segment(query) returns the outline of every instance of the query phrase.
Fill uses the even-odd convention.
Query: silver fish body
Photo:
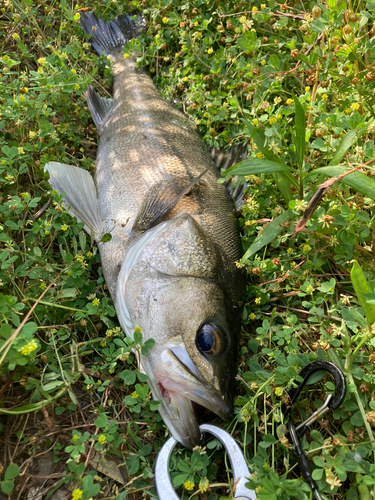
[[[197,132],[186,117],[162,98],[149,76],[137,67],[134,59],[124,59],[115,40],[110,48],[114,85],[113,101],[98,97],[92,89],[88,90],[88,104],[100,136],[96,160],[95,187],[87,187],[88,179],[85,173],[52,164],[48,166],[51,184],[61,192],[65,192],[71,213],[84,222],[87,231],[93,231],[98,242],[104,276],[115,305],[118,318],[127,335],[132,336],[135,327],[141,327],[144,341],[152,337],[156,343],[147,356],[142,356],[141,365],[148,376],[154,399],[161,400],[159,411],[174,437],[189,448],[199,444],[200,436],[194,403],[205,406],[224,418],[230,416],[235,373],[240,315],[238,305],[243,293],[243,277],[234,262],[240,257],[239,237],[232,202],[225,188],[217,182],[219,176],[216,166]],[[85,207],[85,195],[78,201],[68,184],[80,183],[79,176],[84,177],[85,191],[90,191],[90,210]],[[108,35],[98,19],[89,13],[85,24],[98,23],[97,41]],[[104,233],[110,233],[112,239],[104,243],[99,241]]]

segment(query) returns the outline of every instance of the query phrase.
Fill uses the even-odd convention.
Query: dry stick
[[[8,377],[5,383],[0,391],[0,400],[8,387],[12,380],[12,378],[16,370],[14,370],[10,372]]]
[[[1,350],[2,352],[5,348],[5,351],[3,355],[0,359],[0,367],[3,362],[12,345],[13,342],[19,333],[20,331],[28,320],[36,307],[43,297],[52,286],[58,278],[55,278],[39,297],[26,315],[24,319],[19,326],[13,333],[9,338],[3,345]]]
[[[316,317],[316,313],[305,310],[284,306],[278,304],[276,307],[280,307],[280,308],[289,310],[297,312],[304,314],[315,315]],[[343,319],[333,316],[328,316],[324,315],[323,317],[327,319],[331,319],[335,321],[341,322],[342,320]]]
[[[361,166],[357,166],[349,171],[336,177],[327,180],[320,185],[315,193],[311,199],[308,206],[305,211],[302,217],[297,224],[293,233],[292,238],[305,227],[307,223],[311,216],[318,206],[328,189],[332,187],[334,183],[341,180],[348,175],[357,171]]]
[[[18,448],[19,445],[22,438],[30,415],[29,412],[26,416],[25,422],[22,430],[18,438],[18,440],[15,447],[13,455],[11,457],[11,462],[14,462]]]
[[[47,210],[50,205],[52,198],[50,198],[40,210],[35,213],[32,217],[32,219],[34,222],[39,218],[40,218],[43,213]]]

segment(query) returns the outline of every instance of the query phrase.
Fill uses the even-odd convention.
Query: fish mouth
[[[177,346],[163,350],[159,356],[153,372],[157,383],[156,391],[161,402],[159,412],[174,438],[186,447],[190,449],[201,444],[201,434],[196,412],[197,404],[213,412],[220,417],[226,420],[231,416],[232,410],[221,394],[207,382],[201,376],[184,348]]]

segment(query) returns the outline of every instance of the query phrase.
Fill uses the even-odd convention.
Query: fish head
[[[129,251],[131,263],[124,261],[119,277],[117,295],[119,318],[129,325],[128,334],[136,325],[142,329],[143,341],[153,337],[155,344],[147,356],[142,356],[141,364],[148,377],[154,398],[161,401],[159,409],[165,423],[175,438],[189,449],[200,443],[200,433],[195,407],[200,404],[226,420],[231,416],[237,353],[237,328],[231,329],[229,308],[233,308],[226,291],[224,265],[219,251],[208,234],[190,215],[185,214],[174,219],[160,224],[143,235]]]

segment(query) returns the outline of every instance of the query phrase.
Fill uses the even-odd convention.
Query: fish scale
[[[98,19],[91,13],[82,13],[81,23],[95,50],[110,57],[114,81],[114,99],[101,98],[90,86],[87,93],[87,102],[99,135],[95,174],[95,184],[89,172],[73,166],[52,162],[46,165],[52,187],[65,196],[64,204],[98,243],[104,277],[115,306],[118,319],[126,335],[133,337],[135,327],[141,328],[144,341],[152,339],[156,342],[147,355],[140,355],[141,367],[147,375],[154,399],[160,401],[159,412],[174,438],[189,448],[200,444],[200,431],[194,404],[202,405],[223,418],[230,418],[234,391],[240,322],[239,305],[244,289],[243,275],[234,262],[240,257],[240,245],[233,202],[223,185],[218,184],[219,173],[196,129],[185,116],[162,98],[148,75],[137,66],[134,58],[124,59],[122,49],[127,40],[137,35],[140,17],[121,16],[107,23]]]
[[[216,183],[219,176],[217,169],[199,135],[182,113],[171,106],[160,95],[150,77],[138,68],[133,60],[116,57],[112,58],[114,78],[114,103],[111,113],[101,129],[96,164],[96,173],[95,177],[98,194],[99,212],[105,223],[105,232],[110,232],[112,239],[106,246],[103,269],[111,295],[115,296],[118,273],[128,246],[132,224],[146,195],[153,185],[167,178],[191,181],[209,167],[209,170],[192,192],[180,200],[165,219],[173,218],[183,213],[190,213],[221,248],[228,267],[228,274],[233,270],[234,262],[240,258],[239,239],[234,214],[233,203],[224,187]]]

